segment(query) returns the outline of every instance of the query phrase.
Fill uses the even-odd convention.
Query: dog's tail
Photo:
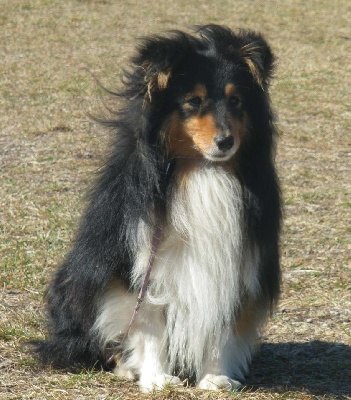
[[[110,370],[112,366],[106,362],[108,355],[102,353],[97,343],[96,343],[84,335],[56,336],[49,340],[35,341],[29,343],[29,345],[34,354],[43,365],[51,365],[53,368],[75,370],[89,369],[101,369]]]

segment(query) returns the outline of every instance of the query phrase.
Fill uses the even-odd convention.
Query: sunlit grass
[[[0,397],[6,399],[185,399],[317,399],[350,398],[349,383],[351,379],[350,329],[351,289],[350,253],[351,249],[350,154],[351,109],[350,104],[350,72],[347,60],[350,51],[349,6],[347,0],[310,2],[286,0],[281,2],[218,1],[208,2],[155,2],[88,0],[57,1],[45,0],[0,2],[1,61],[0,66],[0,170]],[[206,393],[193,388],[171,389],[143,396],[135,383],[118,380],[113,374],[97,371],[83,371],[77,374],[41,368],[23,343],[44,337],[46,331],[42,299],[48,280],[70,246],[84,202],[84,196],[108,149],[108,136],[86,116],[90,113],[99,115],[103,112],[103,95],[95,77],[107,88],[115,91],[120,85],[119,76],[135,46],[137,37],[171,28],[181,28],[208,22],[222,23],[234,28],[244,27],[263,31],[278,57],[278,65],[272,89],[272,100],[277,111],[279,135],[277,161],[285,202],[285,222],[282,239],[283,286],[282,300],[262,337],[267,346],[253,364],[247,390],[240,394]]]

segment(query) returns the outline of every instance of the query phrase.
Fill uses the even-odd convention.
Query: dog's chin
[[[224,162],[228,161],[233,157],[237,150],[234,146],[232,149],[226,151],[216,150],[212,150],[205,153],[202,155],[208,160],[214,162]]]

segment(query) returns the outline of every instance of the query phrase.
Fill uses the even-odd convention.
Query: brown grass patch
[[[307,2],[289,0],[264,2],[233,1],[193,2],[181,0],[171,3],[152,0],[141,5],[139,1],[77,0],[64,1],[32,0],[13,0],[0,2],[0,106],[0,161],[1,175],[0,200],[0,280],[0,399],[193,399],[310,399],[351,398],[351,298],[350,249],[351,191],[350,182],[351,128],[349,55],[351,40],[349,29],[350,7],[348,0]],[[279,116],[279,128],[282,133],[278,148],[278,163],[285,199],[285,224],[282,242],[282,258],[284,273],[283,295],[279,306],[263,336],[263,348],[253,364],[247,391],[239,395],[206,393],[193,389],[167,390],[157,394],[140,395],[135,384],[119,381],[111,374],[84,371],[76,375],[40,368],[27,351],[20,346],[24,342],[44,335],[41,298],[51,273],[68,248],[91,176],[102,162],[109,139],[85,116],[91,109],[100,111],[100,91],[91,75],[96,75],[106,87],[113,89],[119,86],[119,75],[135,45],[134,38],[165,29],[209,22],[228,24],[231,28],[244,27],[263,31],[280,59],[273,90],[273,100]]]

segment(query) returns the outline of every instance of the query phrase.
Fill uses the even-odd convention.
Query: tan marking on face
[[[234,96],[236,95],[236,91],[235,86],[231,83],[230,83],[225,86],[225,94],[227,98],[232,97],[230,96]]]
[[[195,148],[192,138],[187,134],[178,112],[174,112],[171,116],[168,126],[166,134],[169,152],[172,157],[199,157],[199,152]]]
[[[186,134],[191,137],[195,147],[203,153],[209,150],[213,147],[214,143],[214,139],[218,132],[215,121],[213,115],[209,113],[203,116],[196,115],[185,121],[184,126]]]
[[[175,157],[197,158],[205,155],[216,147],[214,140],[218,133],[218,129],[212,114],[208,114],[201,116],[196,115],[185,121],[182,121],[178,112],[174,112],[169,121],[165,134],[168,149],[170,156]],[[234,137],[234,146],[238,149],[247,129],[247,119],[245,116],[242,121],[230,116],[230,121],[229,128]]]
[[[203,101],[205,100],[207,95],[207,91],[205,86],[200,84],[196,84],[192,92],[188,93],[185,97],[183,106],[184,110],[192,111],[193,107],[192,105],[187,103],[187,101],[191,100],[192,98],[199,97]]]
[[[206,114],[204,117],[196,116],[184,122],[184,126],[185,134],[191,137],[194,146],[203,154],[207,154],[213,150],[217,150],[215,142],[215,138],[220,132],[216,125],[214,118],[212,114]],[[246,132],[247,128],[247,120],[246,116],[241,121],[233,117],[229,117],[229,124],[228,128],[230,132],[223,132],[227,134],[230,133],[234,136],[234,146],[237,151]]]
[[[201,84],[197,84],[194,88],[194,90],[185,98],[190,98],[196,96],[200,96],[198,97],[205,98],[207,95],[207,91],[205,86]]]
[[[231,129],[232,133],[234,136],[235,141],[237,141],[237,145],[240,145],[240,143],[244,136],[247,130],[247,118],[246,113],[243,118],[244,119],[239,120],[233,117],[230,117],[230,121]]]

